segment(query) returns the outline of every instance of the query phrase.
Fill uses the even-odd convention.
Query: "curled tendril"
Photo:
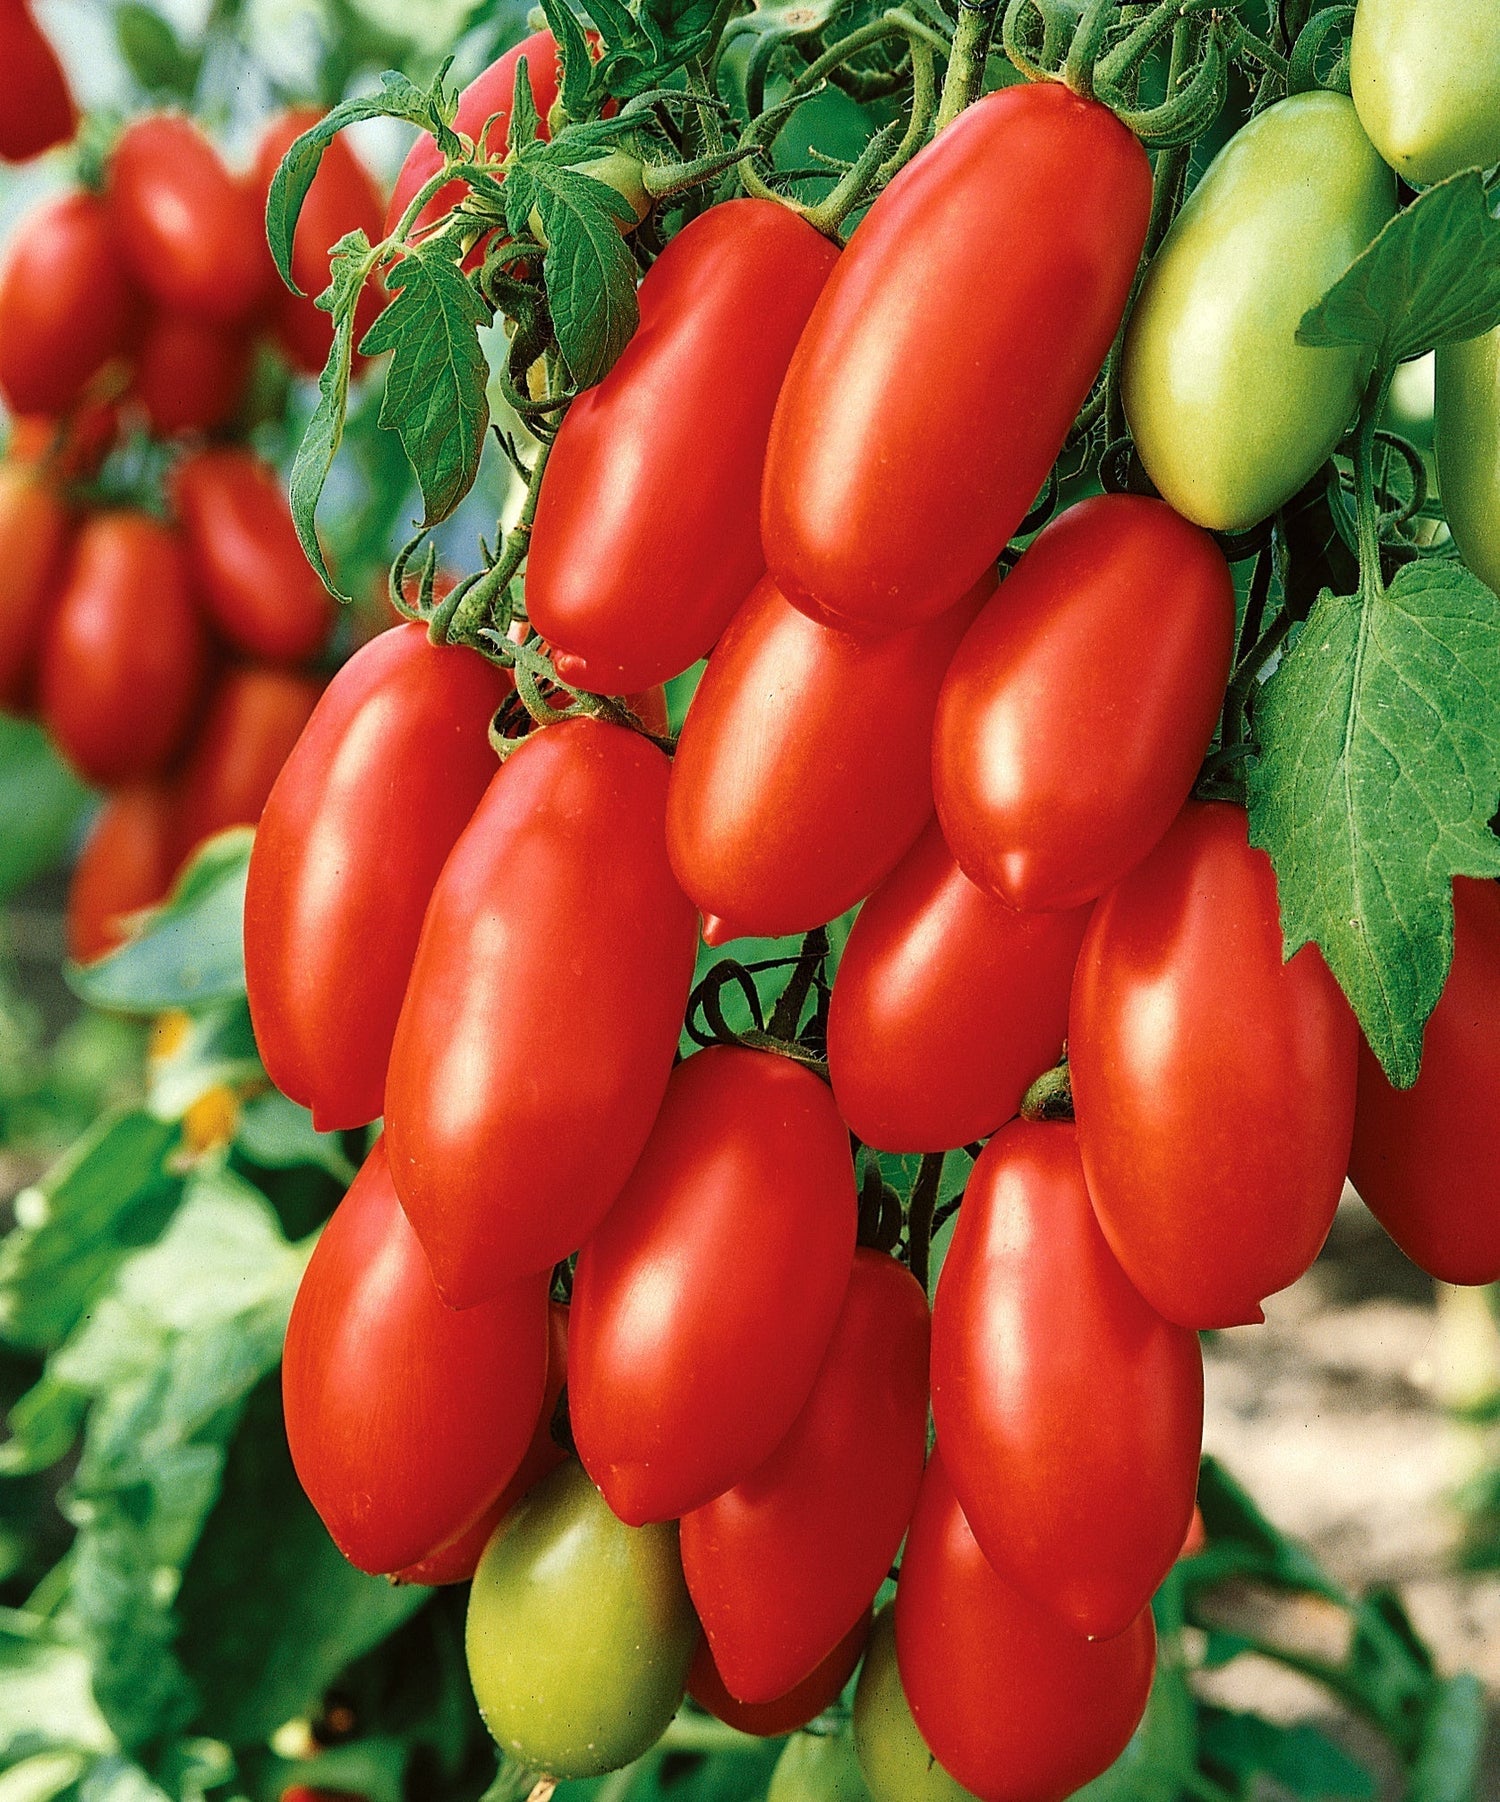
[[[1289,93],[1295,94],[1322,88],[1347,94],[1350,90],[1349,67],[1349,40],[1355,12],[1354,5],[1339,5],[1315,14],[1299,32],[1289,59],[1287,83]],[[1319,60],[1336,34],[1344,36],[1336,56],[1323,77],[1318,74]]]
[[[1057,77],[1061,71],[1078,24],[1078,11],[1065,0],[1009,0],[1001,23],[1001,40],[1005,53],[1014,66],[1031,81]]]

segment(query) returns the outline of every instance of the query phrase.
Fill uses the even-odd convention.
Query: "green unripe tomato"
[[[847,1734],[819,1735],[802,1732],[792,1735],[776,1765],[765,1802],[871,1802],[870,1793],[863,1779],[852,1742]]]
[[[679,1707],[699,1630],[681,1571],[676,1523],[629,1528],[616,1519],[578,1462],[569,1460],[536,1486],[501,1522],[479,1562],[469,1600],[466,1639],[469,1673],[481,1714],[498,1745],[528,1769],[562,1778],[594,1776],[626,1765],[650,1749]]]
[[[615,149],[596,159],[569,167],[575,171],[612,188],[626,200],[634,214],[634,222],[620,221],[620,229],[627,233],[644,219],[651,208],[652,201],[644,186],[644,167],[639,158],[622,149]],[[534,239],[545,249],[548,243],[539,208],[533,207],[528,216],[528,227]]]
[[[1173,225],[1146,276],[1125,340],[1121,387],[1128,421],[1144,466],[1163,496],[1186,517],[1212,530],[1239,531],[1255,524],[1292,496],[1323,463],[1356,413],[1371,360],[1361,348],[1305,348],[1294,341],[1299,323],[1389,219],[1395,208],[1395,178],[1368,141],[1348,98],[1319,91],[1287,98],[1246,124],[1216,157]]]
[[[922,1738],[905,1697],[897,1667],[893,1607],[887,1605],[875,1619],[856,1690],[853,1711],[853,1736],[858,1762],[873,1802],[975,1802],[975,1798],[939,1765]]]
[[[1352,97],[1367,134],[1384,159],[1411,184],[1427,186],[1466,169],[1500,164],[1500,9],[1490,0],[1359,0],[1353,29],[1350,70]]]
[[[1500,327],[1478,338],[1440,346],[1436,359],[1434,431],[1440,497],[1453,537],[1464,563],[1493,590],[1500,592],[1500,332]]]

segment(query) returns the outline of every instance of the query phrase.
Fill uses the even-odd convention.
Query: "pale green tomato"
[[[1386,161],[1412,185],[1428,185],[1467,169],[1500,164],[1500,6],[1493,0],[1358,0],[1351,46],[1351,90],[1365,131]]]
[[[501,1522],[480,1560],[470,1596],[466,1636],[469,1673],[481,1714],[496,1743],[527,1769],[560,1777],[590,1777],[628,1764],[650,1748],[670,1723],[680,1703],[699,1630],[683,1579],[675,1522],[632,1529],[617,1521],[579,1463],[570,1460],[538,1484]]]
[[[765,1802],[872,1802],[848,1734],[818,1735],[801,1732],[792,1735],[775,1767]]]
[[[1348,98],[1318,91],[1288,98],[1252,120],[1220,152],[1178,216],[1148,272],[1126,335],[1122,373],[1125,412],[1143,464],[1163,496],[1183,515],[1213,530],[1240,531],[1263,519],[1293,495],[1323,463],[1355,415],[1369,370],[1369,353],[1353,348],[1307,348],[1294,342],[1299,322],[1390,218],[1395,208],[1395,180],[1366,137]]]
[[[1500,331],[1500,327],[1481,337],[1441,346],[1437,352],[1434,430],[1440,498],[1454,540],[1466,565],[1493,590],[1500,593]]]
[[[907,1703],[897,1667],[893,1607],[888,1605],[875,1619],[856,1690],[853,1713],[853,1737],[859,1765],[874,1802],[975,1802],[974,1798],[934,1758],[922,1738]]]

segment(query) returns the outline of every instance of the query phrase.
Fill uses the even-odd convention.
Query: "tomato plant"
[[[926,1297],[910,1273],[881,1252],[857,1250],[839,1318],[806,1405],[769,1459],[736,1485],[682,1518],[683,1569],[719,1673],[732,1695],[748,1703],[769,1703],[808,1678],[865,1614],[889,1568],[911,1517],[925,1457],[929,1331]]]
[[[279,1087],[306,1106],[324,1129],[365,1124],[382,1113],[387,1064],[425,910],[442,866],[497,771],[486,730],[509,685],[501,672],[467,649],[432,646],[421,627],[408,622],[365,645],[334,678],[269,796],[252,858],[246,895],[245,948],[249,1001],[262,1056]],[[335,879],[344,870],[368,870],[367,883]],[[441,736],[442,756],[427,752]]]
[[[675,1523],[629,1527],[614,1517],[578,1463],[569,1462],[552,1473],[504,1519],[481,1560],[468,1606],[467,1657],[479,1707],[492,1734],[521,1765],[558,1776],[588,1776],[628,1763],[657,1740],[681,1701],[698,1631],[681,1573]]]
[[[548,1355],[546,1282],[527,1278],[482,1304],[459,1312],[444,1306],[392,1184],[382,1141],[372,1152],[314,1249],[288,1324],[282,1381],[288,1440],[300,1481],[344,1554],[362,1570],[394,1572],[426,1558],[474,1523],[514,1476],[531,1443],[543,1401]]]
[[[450,1305],[467,1306],[579,1249],[616,1198],[647,1139],[667,1085],[692,971],[694,924],[691,906],[674,883],[664,849],[667,759],[639,735],[586,718],[557,723],[523,743],[494,778],[444,866],[428,906],[391,1052],[385,1099],[387,1135],[395,1183]],[[522,946],[546,983],[517,982],[516,959]],[[575,1312],[572,1356],[579,1367],[581,1324]]]
[[[886,877],[920,832],[932,808],[930,738],[939,685],[951,654],[992,584],[987,579],[936,623],[874,641],[858,639],[807,618],[766,578],[760,582],[726,629],[693,699],[673,763],[667,822],[669,851],[677,878],[704,915],[704,936],[711,945],[747,934],[778,936],[824,924],[858,902]]]
[[[1129,1629],[1180,1552],[1192,1518],[1202,1437],[1204,1371],[1195,1333],[1163,1321],[1139,1295],[1112,1254],[1094,1218],[1072,1123],[1016,1121],[997,1134],[977,1160],[943,1269],[935,1305],[932,1367],[933,1411],[947,1472],[984,1556],[1008,1583],[1084,1637],[1108,1639]]]
[[[826,1085],[795,1061],[765,1052],[718,1046],[683,1061],[673,1073],[655,1126],[625,1188],[581,1252],[573,1292],[570,1404],[578,1454],[618,1516],[632,1524],[681,1517],[755,1472],[782,1441],[808,1399],[834,1331],[849,1280],[855,1233],[855,1196],[848,1140]],[[806,1675],[818,1656],[774,1689],[743,1700],[770,1700]]]
[[[1104,495],[1083,501],[1047,526],[965,636],[943,681],[934,730],[932,782],[944,835],[966,876],[1015,909],[1054,910],[1090,902],[1138,863],[1166,830],[1191,791],[1220,714],[1233,651],[1235,606],[1231,572],[1212,541],[1162,504],[1131,495]]]
[[[1070,1005],[1069,1054],[1083,1166],[1103,1234],[1136,1288],[1169,1321],[1202,1328],[1258,1321],[1263,1299],[1301,1276],[1327,1238],[1347,1168],[1354,1106],[1357,1027],[1316,947],[1305,947],[1285,964],[1274,873],[1267,856],[1248,844],[1245,813],[1226,803],[1190,803],[1156,850],[1097,906],[1084,939]]]

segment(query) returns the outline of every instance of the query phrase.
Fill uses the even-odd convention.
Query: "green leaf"
[[[113,18],[116,40],[123,58],[137,82],[150,93],[170,95],[188,104],[192,100],[202,64],[201,54],[187,49],[166,17],[138,0],[121,0],[114,8]]]
[[[340,103],[293,142],[273,177],[267,200],[267,237],[277,268],[288,288],[300,294],[292,274],[291,259],[298,217],[327,147],[347,124],[380,117],[405,121],[433,133],[445,157],[458,154],[459,144],[450,127],[457,100],[443,88],[446,63],[429,90],[421,90],[399,71],[385,71],[378,94],[354,96]]]
[[[244,994],[242,928],[245,885],[253,830],[238,827],[204,842],[177,881],[165,905],[148,916],[141,934],[104,959],[87,966],[69,966],[68,979],[75,992],[92,1005],[125,1012],[153,1012],[169,1008],[188,1008]]]
[[[1410,1778],[1409,1802],[1468,1802],[1476,1790],[1487,1731],[1485,1700],[1479,1681],[1471,1674],[1464,1673],[1439,1684],[1424,1723],[1417,1759]]]
[[[91,803],[91,793],[60,760],[43,728],[0,712],[0,898],[8,896],[45,871],[61,863]]]
[[[347,419],[355,321],[359,299],[371,267],[370,246],[364,232],[356,231],[339,240],[330,253],[331,285],[316,303],[333,317],[334,333],[327,360],[319,378],[319,399],[299,443],[289,481],[289,502],[298,537],[306,557],[331,593],[342,601],[349,599],[338,590],[329,571],[316,526],[317,506],[344,434]]]
[[[0,1335],[9,1345],[44,1351],[60,1344],[130,1252],[156,1239],[180,1198],[181,1182],[166,1172],[166,1156],[179,1137],[177,1126],[134,1109],[102,1118],[39,1183],[16,1199],[17,1226],[0,1243]]]
[[[1365,1802],[1377,1794],[1378,1784],[1373,1774],[1360,1765],[1316,1727],[1306,1723],[1282,1725],[1254,1715],[1205,1706],[1200,1717],[1200,1748],[1211,1765],[1233,1772],[1239,1778],[1264,1775],[1275,1779],[1293,1796],[1312,1802],[1331,1802],[1335,1798],[1349,1798],[1353,1802]]]
[[[57,1637],[50,1627],[25,1615],[0,1614],[0,1767],[7,1768],[32,1753],[64,1746],[95,1754],[106,1753],[113,1745],[109,1730],[94,1703],[89,1684],[89,1665],[85,1653]]]
[[[489,423],[488,368],[478,331],[490,323],[490,312],[466,275],[450,258],[452,246],[410,249],[388,278],[394,297],[363,339],[361,349],[367,356],[392,351],[379,423],[399,434],[424,496],[424,525],[431,526],[450,516],[474,483]]]
[[[277,1378],[264,1381],[251,1399],[230,1453],[220,1497],[185,1574],[178,1609],[182,1627],[177,1652],[199,1695],[196,1726],[235,1745],[263,1742],[283,1721],[312,1713],[323,1694],[348,1663],[384,1639],[429,1600],[429,1592],[367,1576],[350,1565],[335,1548],[297,1481],[286,1445]]]
[[[1500,599],[1456,562],[1418,562],[1403,567],[1386,593],[1365,599],[1322,594],[1290,653],[1263,690],[1254,713],[1262,753],[1249,774],[1251,841],[1269,852],[1276,870],[1286,954],[1315,941],[1353,1004],[1368,1041],[1394,1083],[1408,1087],[1418,1074],[1424,1025],[1441,992],[1452,953],[1452,876],[1500,876],[1500,844],[1488,828],[1500,797]]]
[[[593,72],[593,63],[582,27],[568,0],[541,0],[542,10],[558,46],[562,67],[560,94],[565,110],[574,119],[585,117],[588,108]]]
[[[560,350],[576,385],[586,388],[602,380],[629,341],[637,325],[636,263],[620,229],[636,221],[631,205],[615,189],[540,152],[511,170],[506,191],[507,220],[514,235],[521,235],[533,210],[539,217],[546,246],[544,271],[549,307]]]
[[[340,1133],[316,1131],[310,1112],[274,1089],[248,1102],[241,1111],[235,1139],[236,1148],[248,1159],[268,1170],[310,1166],[321,1169],[345,1185],[352,1181],[356,1171],[343,1150]]]
[[[1376,367],[1385,370],[1447,342],[1480,336],[1500,322],[1500,222],[1490,216],[1482,176],[1476,171],[1456,176],[1430,189],[1392,219],[1324,297],[1304,315],[1297,333],[1298,342],[1313,347],[1364,346],[1374,350]]]

